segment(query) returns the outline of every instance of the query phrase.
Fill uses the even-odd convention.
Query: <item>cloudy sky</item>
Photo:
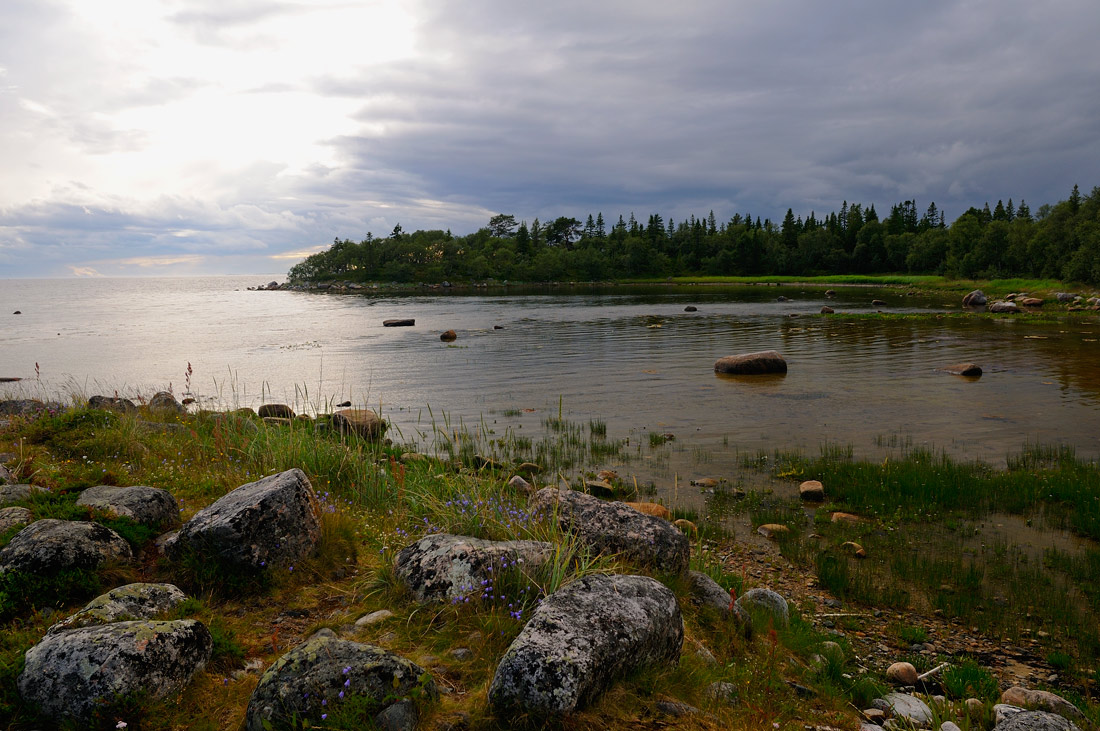
[[[1032,207],[1065,198],[1075,182],[1085,191],[1100,183],[1100,9],[1095,0],[754,1],[736,0],[562,0],[536,3],[519,0],[4,0],[0,26],[0,277],[283,272],[301,257],[340,238],[389,233],[395,225],[471,233],[500,211],[525,219],[657,212],[676,220],[713,211],[722,220],[739,211],[780,219],[789,206],[800,214],[836,210],[844,200],[875,204],[881,212],[900,200],[935,201],[952,219],[970,205],[1024,197]]]

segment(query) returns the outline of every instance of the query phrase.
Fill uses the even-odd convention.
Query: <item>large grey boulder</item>
[[[53,634],[82,627],[145,619],[152,619],[169,611],[187,599],[186,595],[177,587],[171,584],[135,583],[118,587],[94,599],[83,608],[66,619],[51,626],[46,634]]]
[[[986,295],[981,290],[974,290],[963,297],[962,304],[965,307],[985,306],[988,301]]]
[[[415,697],[434,699],[438,694],[435,684],[421,667],[402,657],[378,647],[339,639],[331,630],[323,629],[277,660],[262,676],[249,701],[245,727],[247,731],[263,731],[264,727],[285,728],[294,720],[305,724],[319,722],[323,714],[354,698],[361,702],[364,697],[375,704],[380,713],[406,698]]]
[[[924,701],[914,696],[896,692],[892,692],[885,695],[882,699],[891,711],[894,717],[907,720],[919,728],[928,728],[933,720],[933,714],[931,709]]]
[[[533,567],[541,564],[553,556],[554,548],[550,543],[526,540],[496,541],[446,534],[431,534],[402,549],[395,559],[395,572],[421,602],[450,599],[454,600],[476,595],[511,567]]]
[[[0,550],[0,573],[11,571],[45,574],[71,569],[95,570],[108,560],[128,560],[132,558],[132,552],[128,543],[114,531],[100,524],[92,522],[44,519],[33,522],[13,537],[7,546]]]
[[[139,691],[148,693],[155,698],[164,698],[183,689],[210,658],[213,645],[211,635],[204,625],[194,620],[160,621],[140,620],[80,628],[48,635],[26,653],[24,669],[17,681],[18,691],[24,700],[37,705],[43,714],[51,718],[86,720],[98,705]]]
[[[786,374],[789,367],[781,354],[772,350],[751,353],[727,356],[718,359],[714,366],[715,372],[719,373],[739,375]]]
[[[675,595],[661,583],[649,577],[626,575],[590,575],[577,580],[544,599],[500,661],[489,689],[489,701],[497,713],[529,713],[537,716],[568,714],[592,702],[615,680],[643,665],[674,663],[679,657],[684,633],[682,617]]]
[[[1039,711],[1021,711],[1009,715],[994,727],[993,731],[1080,731],[1079,727],[1071,721],[1058,714]]]
[[[1076,706],[1060,696],[1048,691],[1028,689],[1021,686],[1013,686],[1002,692],[1000,699],[1001,703],[1031,709],[1035,709],[1057,714],[1077,723],[1088,723],[1084,713]]]
[[[129,518],[140,524],[158,527],[166,527],[176,524],[179,520],[179,505],[173,496],[165,490],[146,486],[132,486],[124,487],[101,485],[85,488],[75,503],[117,516]]]
[[[240,486],[194,515],[164,547],[169,559],[180,560],[191,554],[204,557],[229,567],[254,571],[291,564],[311,552],[320,538],[320,511],[317,499],[309,480],[301,470],[295,468]]]
[[[562,529],[572,533],[597,552],[620,555],[627,560],[654,567],[662,571],[681,573],[687,570],[690,549],[687,536],[665,520],[641,513],[621,502],[608,502],[577,491],[549,487],[536,492],[529,504],[530,511],[543,517],[554,517]]]
[[[180,414],[185,413],[186,409],[177,401],[174,395],[166,391],[159,391],[150,400],[147,408],[151,411],[165,412],[171,414]]]
[[[4,484],[0,486],[0,506],[8,505],[30,499],[35,493],[45,493],[50,492],[45,488],[38,486],[26,484]]]
[[[699,571],[689,571],[690,592],[694,602],[719,612],[725,617],[732,617],[737,625],[743,633],[751,633],[751,618],[747,611],[733,601],[731,595],[709,576]]]
[[[771,623],[776,629],[785,629],[789,624],[789,610],[787,602],[781,595],[774,591],[766,588],[753,588],[746,592],[736,600],[735,606],[740,608],[754,618],[754,630],[761,630],[765,628],[755,626],[757,618],[763,621]]]

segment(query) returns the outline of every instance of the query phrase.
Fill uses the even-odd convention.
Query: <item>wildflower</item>
[[[128,726],[127,722],[119,720],[115,727],[117,729],[124,729],[128,727]]]

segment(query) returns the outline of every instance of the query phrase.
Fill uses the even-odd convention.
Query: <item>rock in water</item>
[[[408,327],[415,326],[415,319],[410,318],[406,319],[388,319],[383,321],[383,327]]]
[[[374,440],[379,439],[384,433],[386,429],[386,423],[374,411],[367,409],[344,409],[334,413],[332,417],[332,424],[342,433],[354,433],[365,439]]]
[[[417,690],[429,699],[438,696],[436,685],[421,667],[402,657],[378,647],[339,639],[331,630],[323,629],[277,660],[262,676],[249,701],[245,727],[247,731],[263,731],[267,728],[293,728],[295,722],[320,722],[322,714],[352,699],[365,699],[382,713]],[[376,725],[382,726],[376,715]]]
[[[1020,311],[1016,303],[1014,302],[997,301],[988,306],[989,313],[1013,314]]]
[[[489,702],[498,713],[528,713],[538,716],[568,714],[592,702],[615,680],[643,665],[673,663],[678,658],[683,642],[683,620],[674,594],[661,583],[648,577],[625,575],[593,575],[578,579],[545,599],[508,649],[497,668],[489,690]]]
[[[166,527],[176,524],[179,520],[179,507],[174,497],[166,490],[145,486],[120,487],[104,485],[85,488],[75,504],[106,512],[115,516],[129,518],[140,524],[158,527]]]
[[[728,356],[719,359],[715,364],[714,369],[719,373],[742,375],[783,374],[787,373],[787,363],[781,354],[773,350],[752,353]]]
[[[75,629],[48,635],[26,653],[24,669],[17,681],[19,693],[25,701],[36,704],[47,717],[87,720],[98,705],[140,691],[147,692],[155,698],[164,698],[183,689],[211,657],[213,641],[205,625],[195,620],[151,621],[142,620],[116,623]]]
[[[624,559],[654,566],[659,570],[677,573],[686,571],[689,558],[689,542],[686,536],[665,520],[640,513],[621,502],[609,502],[575,491],[547,487],[537,492],[528,504],[531,512],[541,516],[555,516],[561,528],[577,536],[580,540],[601,553],[620,554]]]
[[[440,335],[440,340],[444,342],[454,342],[457,338],[457,333],[453,330],[447,330]]]
[[[526,540],[508,541],[493,541],[470,537],[445,534],[431,534],[402,549],[395,558],[395,573],[420,601],[459,599],[477,594],[510,566],[520,563],[532,569],[550,558],[554,550],[550,543]]]
[[[315,494],[306,475],[296,468],[239,487],[195,514],[164,547],[170,559],[179,561],[189,554],[201,556],[231,568],[255,571],[289,564],[311,553],[320,537],[320,510]]]
[[[186,595],[177,587],[171,584],[135,583],[118,587],[94,599],[79,611],[62,621],[55,624],[49,628],[48,635],[82,627],[107,624],[124,621],[151,619],[172,609],[187,599]]]
[[[800,497],[803,501],[814,502],[820,502],[824,500],[825,496],[824,486],[820,481],[814,480],[809,480],[801,483],[799,489]]]
[[[981,290],[974,290],[963,297],[962,304],[965,307],[971,307],[984,306],[987,302],[987,298]]]
[[[982,368],[978,365],[973,363],[961,363],[947,366],[939,369],[950,374],[971,377],[981,376],[983,372]]]
[[[827,306],[822,306],[820,310],[820,314],[834,314],[835,310],[831,307]]]
[[[82,521],[68,521],[53,519],[43,519],[32,523],[17,534],[0,552],[0,573],[15,571],[48,575],[68,569],[96,570],[107,560],[128,560],[132,558],[132,552],[128,543],[114,531],[98,523]]]

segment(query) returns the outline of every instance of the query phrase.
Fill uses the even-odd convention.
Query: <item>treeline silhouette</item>
[[[486,227],[466,236],[453,236],[450,231],[420,230],[406,234],[398,224],[389,236],[377,238],[370,233],[361,242],[337,239],[328,250],[312,255],[288,271],[291,282],[353,281],[440,282],[447,280],[503,280],[528,282],[720,275],[806,275],[900,273],[943,275],[970,278],[1037,277],[1100,284],[1100,186],[1084,197],[1075,184],[1068,199],[1032,210],[1023,200],[969,209],[949,225],[934,202],[921,212],[911,199],[895,205],[884,218],[871,206],[845,202],[839,210],[820,217],[812,212],[804,219],[789,209],[781,223],[742,213],[719,223],[714,213],[674,223],[652,213],[643,224],[632,215],[609,224],[600,213],[583,221],[565,216],[546,222],[518,222],[510,213],[493,216]]]

